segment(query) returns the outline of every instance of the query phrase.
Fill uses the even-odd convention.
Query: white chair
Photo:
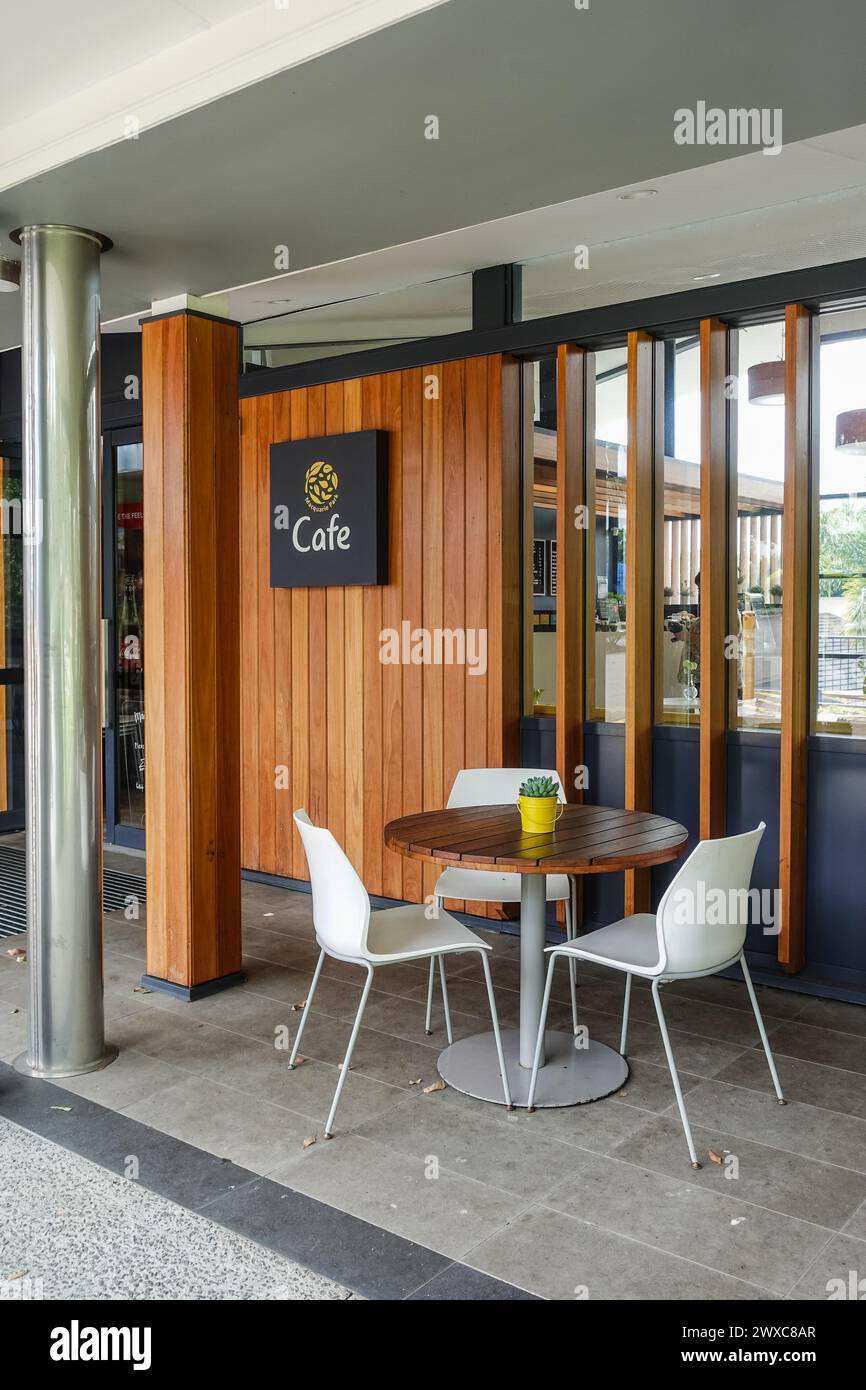
[[[458,953],[479,952],[483,966],[506,1106],[512,1108],[487,952],[492,948],[446,912],[430,921],[423,905],[411,905],[371,913],[369,897],[359,876],[329,830],[314,826],[303,809],[294,813],[294,820],[302,839],[310,873],[315,934],[321,949],[287,1068],[294,1071],[298,1051],[326,955],[366,967],[367,977],[325,1128],[324,1138],[331,1138],[337,1108],[349,1068],[376,967]]]
[[[557,784],[560,803],[567,801],[561,781],[555,770],[516,768],[462,769],[456,777],[447,802],[447,808],[516,804],[520,785],[529,777],[550,777]],[[441,911],[444,899],[497,903],[519,903],[521,899],[521,875],[516,872],[501,872],[455,867],[447,868],[440,874],[434,889],[436,910]],[[574,939],[574,883],[565,873],[546,876],[547,902],[565,902],[566,940]],[[440,959],[439,967],[448,1042],[452,1039],[444,961]],[[573,1028],[577,1032],[576,969],[573,959],[569,967]],[[428,987],[426,1030],[430,1034],[434,981],[434,959],[431,957]]]
[[[550,959],[527,1106],[532,1111],[556,957],[564,954],[611,967],[626,974],[620,1053],[625,1054],[632,975],[649,980],[692,1168],[699,1168],[659,993],[659,986],[668,981],[710,976],[739,962],[743,973],[778,1101],[786,1104],[745,957],[744,946],[748,921],[749,887],[756,853],[766,825],[762,821],[755,830],[734,837],[703,841],[695,849],[665,891],[656,914],[635,914],[581,937],[580,941],[548,949]]]

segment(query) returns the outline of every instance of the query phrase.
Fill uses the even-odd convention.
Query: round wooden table
[[[504,805],[448,809],[404,817],[385,826],[385,843],[391,850],[419,861],[521,875],[520,950],[520,1030],[502,1030],[502,1040],[514,1105],[526,1105],[544,989],[545,965],[546,874],[584,875],[650,867],[676,858],[687,846],[688,832],[681,824],[657,815],[586,805],[566,805],[553,831],[545,835],[524,834],[516,806]],[[579,1046],[572,1034],[547,1031],[535,1103],[537,1107],[566,1106],[597,1099],[619,1089],[628,1076],[627,1063],[615,1050],[594,1041]],[[477,1098],[504,1103],[492,1031],[455,1042],[439,1056],[439,1072],[449,1085]]]

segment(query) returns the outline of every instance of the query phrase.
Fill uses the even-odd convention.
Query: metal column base
[[[538,1108],[567,1107],[603,1098],[618,1090],[628,1078],[629,1070],[625,1058],[607,1046],[591,1040],[585,1048],[576,1048],[572,1033],[547,1032],[545,1040],[545,1065],[540,1069],[534,1105]],[[449,1086],[475,1098],[505,1105],[493,1032],[468,1037],[451,1045],[438,1058],[438,1071]],[[513,1105],[525,1108],[528,1096],[531,1070],[520,1065],[520,1035],[518,1030],[502,1030],[502,1041]]]
[[[27,1053],[21,1054],[15,1058],[12,1064],[14,1069],[21,1074],[36,1078],[45,1079],[49,1081],[86,1074],[100,1070],[111,1064],[118,1057],[118,1048],[113,1045],[106,1045],[103,1055],[93,1063],[73,1069],[45,1069],[31,1066]]]

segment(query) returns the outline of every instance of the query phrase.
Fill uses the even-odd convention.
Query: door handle
[[[112,727],[110,692],[110,657],[112,649],[111,632],[111,619],[102,617],[101,622],[101,649],[102,671],[102,702],[101,721],[103,730]]]

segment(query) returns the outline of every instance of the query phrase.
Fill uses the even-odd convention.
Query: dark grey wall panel
[[[625,748],[624,725],[587,722],[585,726],[585,759],[588,770],[588,786],[584,798],[592,804],[620,807],[624,804],[625,786]],[[624,877],[622,873],[586,876],[584,880],[584,923],[589,927],[606,924],[622,917],[624,910]]]
[[[728,782],[727,833],[733,835],[752,829],[763,819],[767,826],[759,849],[752,880],[752,887],[761,890],[777,890],[779,885],[778,863],[779,851],[779,789],[780,767],[779,736],[773,733],[731,731],[728,736]],[[777,941],[775,936],[765,934],[759,923],[750,927],[747,939],[747,950],[777,958]]]
[[[809,965],[835,976],[845,971],[844,979],[866,985],[866,741],[819,735],[810,740],[808,774],[807,889],[807,958]]]
[[[652,903],[655,910],[667,885],[681,866],[688,852],[695,847],[699,839],[699,783],[700,777],[699,734],[697,729],[660,726],[655,726],[653,733],[653,811],[683,824],[689,830],[689,847],[680,858],[670,863],[658,866],[652,870]]]
[[[548,768],[552,769],[556,767],[556,740],[555,736],[556,722],[553,716],[528,716],[521,719],[521,766],[529,768]]]

